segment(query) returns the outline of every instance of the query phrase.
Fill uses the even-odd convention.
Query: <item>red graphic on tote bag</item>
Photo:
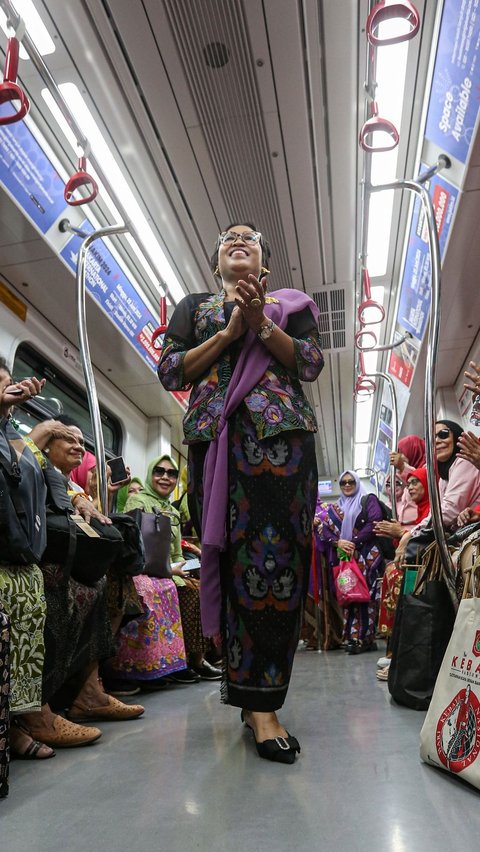
[[[445,767],[456,774],[462,771],[474,762],[480,751],[480,704],[469,684],[466,689],[462,689],[452,700],[439,719],[436,730],[436,747],[439,758]]]
[[[476,633],[472,649],[473,654],[478,657],[480,657],[480,630],[477,630]]]

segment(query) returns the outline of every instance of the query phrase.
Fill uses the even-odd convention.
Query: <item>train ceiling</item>
[[[37,0],[37,5],[57,48],[44,59],[57,83],[75,82],[104,132],[186,292],[215,290],[208,263],[218,230],[231,221],[253,220],[272,242],[271,287],[292,287],[306,291],[326,307],[327,326],[331,298],[344,300],[343,326],[326,357],[326,366],[318,382],[306,389],[320,421],[317,447],[320,475],[332,477],[352,463],[354,353],[353,341],[358,242],[359,126],[363,119],[366,0],[87,0]],[[5,226],[0,243],[0,269],[8,281],[75,344],[76,336],[73,309],[74,279],[2,193],[0,217]],[[89,305],[91,350],[96,366],[149,417],[164,414],[172,427],[172,440],[179,446],[181,411],[165,397],[151,371],[116,334],[98,307]],[[437,2],[417,2],[422,16],[422,31],[412,44],[399,158],[400,175],[411,175],[419,154],[418,138]],[[32,117],[69,172],[76,158],[41,98],[42,83],[31,63],[22,62],[19,73],[32,101]],[[448,353],[440,359],[440,383],[453,383],[460,367],[457,346],[465,316],[454,296],[456,283],[449,278],[445,285],[451,303]],[[393,308],[408,204],[399,199],[394,207],[399,239],[392,241],[387,274],[387,306]],[[150,282],[139,273],[141,284],[153,305],[158,297]],[[113,223],[101,201],[93,207],[101,223]],[[129,248],[123,244],[120,250],[130,264],[135,264]],[[61,309],[67,304],[72,321],[64,325]],[[477,227],[469,223],[470,244]],[[472,175],[471,192],[478,187]]]

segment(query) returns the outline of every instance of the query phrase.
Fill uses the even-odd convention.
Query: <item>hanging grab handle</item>
[[[0,117],[0,126],[12,124],[23,119],[29,111],[30,107],[30,103],[27,96],[17,83],[17,79],[19,56],[19,40],[15,37],[8,38],[5,64],[4,79],[0,86],[0,104],[11,103],[18,100],[20,104],[18,111],[10,115]]]
[[[97,197],[99,191],[97,183],[91,175],[87,173],[86,169],[87,165],[87,160],[85,156],[79,158],[78,170],[70,177],[65,186],[64,193],[65,201],[71,206],[78,206],[89,203]],[[74,199],[72,197],[74,192],[78,189],[90,187],[90,195]]]
[[[398,145],[399,139],[399,134],[394,124],[390,121],[377,115],[375,115],[366,121],[362,126],[359,137],[359,143],[363,150],[370,153],[379,152],[384,152],[392,150]],[[374,144],[373,139],[368,143],[367,136],[379,133],[386,133],[392,140],[387,144]]]
[[[414,5],[408,0],[381,0],[372,9],[367,19],[367,24],[366,28],[368,41],[376,47],[400,43],[414,38],[419,29],[420,23],[420,17],[418,12]],[[395,35],[380,38],[378,35],[378,28],[383,22],[392,20],[405,21],[409,28],[406,32]]]
[[[157,345],[156,342],[160,335],[164,334],[168,326],[167,321],[167,310],[166,297],[161,295],[160,300],[160,324],[158,328],[153,332],[151,340],[153,346],[157,349],[161,349],[161,344]]]

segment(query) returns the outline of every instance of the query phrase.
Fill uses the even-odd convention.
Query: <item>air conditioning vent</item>
[[[347,348],[346,321],[347,314],[346,305],[346,289],[337,285],[326,285],[321,291],[313,292],[312,296],[320,311],[318,324],[322,349],[326,351],[342,351]]]

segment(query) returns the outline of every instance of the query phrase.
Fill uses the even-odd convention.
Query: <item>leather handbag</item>
[[[388,688],[393,699],[399,704],[418,710],[428,709],[442,660],[451,635],[455,618],[455,609],[440,566],[437,562],[436,568],[425,571],[411,594],[404,594],[406,570],[404,574],[401,594],[398,602],[391,640],[392,658],[388,674]]]
[[[170,516],[154,506],[154,512],[146,512],[139,508],[134,509],[127,512],[136,522],[140,528],[142,536],[145,554],[145,562],[144,573],[149,576],[168,580],[172,577],[170,560],[171,528]]]
[[[48,463],[44,473],[47,489],[47,545],[43,555],[42,562],[60,564],[75,580],[86,585],[92,585],[99,581],[113,562],[120,557],[123,543],[122,535],[114,525],[103,524],[93,517],[88,525],[80,516],[75,514],[67,492],[68,483],[63,475]]]

